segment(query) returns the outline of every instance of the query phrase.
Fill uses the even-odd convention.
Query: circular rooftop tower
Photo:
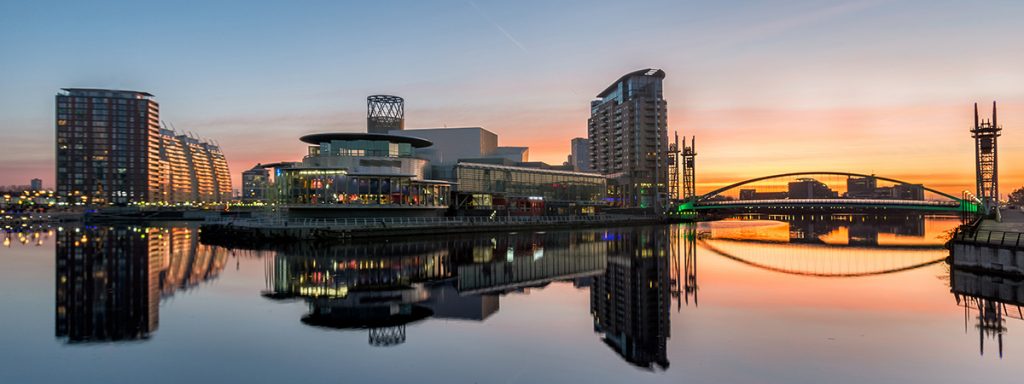
[[[372,95],[367,97],[367,132],[373,134],[386,134],[392,130],[404,130],[404,99],[400,97],[391,95]]]

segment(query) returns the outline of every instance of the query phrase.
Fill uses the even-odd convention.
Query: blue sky
[[[1024,97],[1023,2],[898,1],[652,2],[547,1],[207,2],[0,1],[0,135],[0,184],[22,184],[35,175],[52,182],[53,96],[61,87],[91,87],[142,90],[156,94],[164,120],[177,129],[220,141],[235,174],[257,162],[298,159],[305,152],[297,136],[316,131],[356,131],[364,129],[365,95],[383,93],[405,96],[408,127],[482,126],[499,134],[503,145],[529,145],[533,159],[559,163],[568,152],[568,139],[585,134],[589,100],[620,75],[639,68],[665,68],[671,129],[701,137],[705,182],[775,171],[797,170],[795,160],[818,159],[831,168],[936,178],[935,160],[954,155],[958,166],[944,171],[953,178],[970,180],[969,145],[963,142],[971,102],[1001,100],[1004,125],[1024,125]],[[924,136],[932,141],[898,168],[890,164],[904,154],[906,140]],[[1008,132],[1003,143],[1004,153],[1024,146]],[[1024,174],[1003,167],[1005,176],[1024,182]],[[749,162],[750,153],[757,153],[757,165]]]

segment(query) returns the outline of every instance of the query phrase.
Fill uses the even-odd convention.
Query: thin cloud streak
[[[487,21],[499,30],[504,36],[521,50],[525,53],[530,53],[523,44],[522,44],[514,37],[504,28],[492,19],[473,1],[467,2]]]

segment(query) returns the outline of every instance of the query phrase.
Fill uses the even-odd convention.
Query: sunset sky
[[[0,0],[0,185],[25,184],[35,176],[53,184],[54,96],[63,87],[115,88],[152,92],[161,106],[161,118],[178,129],[220,142],[238,186],[238,174],[256,163],[297,160],[306,152],[298,136],[316,131],[365,131],[365,96],[372,94],[395,94],[406,98],[406,127],[481,126],[498,134],[500,145],[529,146],[531,159],[560,164],[567,156],[571,137],[585,137],[590,100],[619,76],[644,67],[664,68],[670,131],[697,136],[699,190],[766,174],[801,171],[845,171],[877,174],[925,184],[952,193],[973,188],[972,102],[979,102],[987,119],[993,99],[1000,102],[1002,194],[1024,184],[1024,106],[1024,1],[829,1],[717,2],[471,1],[280,2],[65,2]]]

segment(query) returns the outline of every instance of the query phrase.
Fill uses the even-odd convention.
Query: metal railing
[[[953,236],[953,240],[957,242],[970,243],[985,245],[1018,248],[1024,246],[1024,233],[1008,231],[999,231],[977,230],[958,228]]]
[[[436,227],[478,225],[485,226],[516,224],[577,224],[603,222],[626,222],[650,218],[620,215],[594,215],[592,216],[521,216],[487,217],[394,217],[368,218],[296,218],[270,217],[239,219],[223,218],[208,220],[206,224],[228,225],[242,227],[275,227],[320,228],[406,228],[428,226]]]

